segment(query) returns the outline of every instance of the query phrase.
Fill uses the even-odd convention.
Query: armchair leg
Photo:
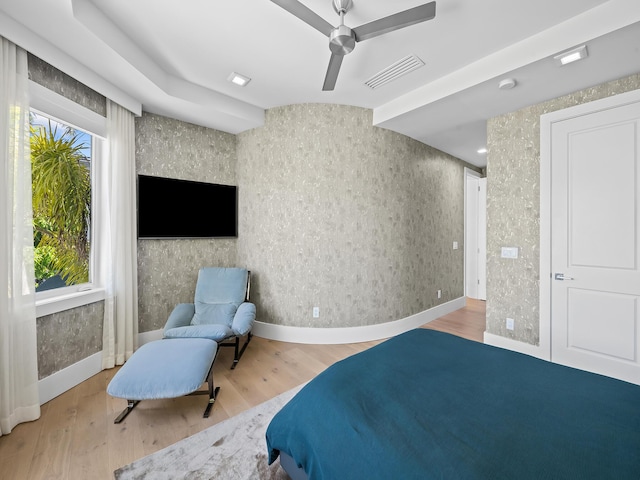
[[[252,332],[248,332],[246,340],[241,349],[239,349],[240,338],[236,336],[235,342],[235,346],[234,344],[235,350],[234,359],[231,367],[232,371],[236,366],[251,340],[252,336]]]
[[[219,343],[218,346],[229,347],[234,347],[234,359],[230,369],[234,370],[237,365],[239,361],[251,340],[253,332],[249,331],[245,342],[240,349],[240,337],[235,337],[235,342],[227,342]]]

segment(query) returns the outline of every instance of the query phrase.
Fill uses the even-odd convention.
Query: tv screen
[[[138,237],[150,239],[237,237],[237,186],[232,186],[143,175],[138,175]]]

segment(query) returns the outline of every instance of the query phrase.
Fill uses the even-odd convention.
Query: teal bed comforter
[[[481,344],[432,330],[416,329],[396,337],[333,365],[305,386],[271,421],[266,434],[270,463],[276,460],[281,451],[291,456],[311,480],[370,479],[640,479],[640,386],[548,362],[514,352]]]

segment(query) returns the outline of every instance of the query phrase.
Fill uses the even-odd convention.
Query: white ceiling
[[[348,104],[374,109],[374,124],[403,133],[481,167],[487,162],[475,151],[486,142],[485,124],[488,118],[592,85],[640,71],[640,7],[637,0],[438,0],[435,19],[359,43],[344,60],[334,92],[323,92],[321,88],[330,55],[327,37],[268,0],[191,0],[184,2],[161,0],[0,0],[0,34],[91,86],[110,84],[142,104],[144,110],[232,133],[237,133],[263,124],[264,110],[281,105],[314,102]],[[353,0],[354,6],[344,21],[351,28],[427,2],[423,0]],[[374,91],[363,84],[371,76],[409,54],[417,55],[427,65]],[[587,60],[561,68],[553,66],[552,55],[586,42],[590,55]],[[300,0],[335,26],[340,22],[329,0]],[[239,87],[226,80],[233,70],[253,78],[247,87]],[[517,79],[518,87],[508,91],[497,90],[498,81],[507,76]]]

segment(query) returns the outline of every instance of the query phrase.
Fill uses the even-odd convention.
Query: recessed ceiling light
[[[553,57],[554,60],[558,66],[563,66],[588,57],[588,53],[586,45],[583,45],[578,47],[561,53]]]
[[[247,85],[251,80],[250,78],[235,72],[234,73],[233,71],[227,79],[229,81],[235,84],[243,87]]]
[[[486,154],[487,152],[487,148],[485,147],[483,147],[477,150],[478,155],[479,154]]]

